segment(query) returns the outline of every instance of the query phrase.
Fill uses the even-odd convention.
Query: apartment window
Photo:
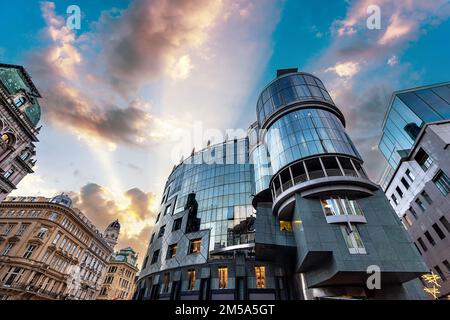
[[[195,270],[193,269],[189,269],[188,272],[188,290],[195,290],[196,274]]]
[[[445,238],[446,237],[442,230],[440,228],[435,222],[432,226],[432,227],[441,240]]]
[[[256,287],[257,288],[266,288],[266,279],[265,266],[255,266]]]
[[[195,239],[190,241],[189,252],[189,254],[192,254],[199,253],[201,248],[201,239]]]
[[[175,231],[180,229],[182,224],[182,218],[177,218],[179,219],[174,220],[172,231]]]
[[[60,246],[60,248],[63,248],[67,241],[67,238],[64,238],[61,243]]]
[[[228,268],[226,267],[220,267],[218,268],[219,284],[219,289],[224,289],[228,288]]]
[[[415,201],[415,202],[419,207],[422,211],[425,211],[427,207],[426,206],[418,197]]]
[[[49,258],[51,254],[51,251],[46,251],[42,259],[42,262],[45,263],[46,263]]]
[[[366,251],[364,246],[360,235],[355,225],[349,224],[351,225],[343,225],[341,226],[341,230],[350,253],[353,254],[366,254]]]
[[[418,218],[416,211],[411,207],[410,206],[409,210],[414,218],[417,220]]]
[[[32,255],[37,246],[35,245],[29,244],[23,256],[23,258],[29,259]]]
[[[60,232],[59,234],[58,232],[52,242],[52,245],[56,245],[61,236]]]
[[[107,291],[107,289],[108,288],[104,287],[101,289],[100,296],[105,296]]]
[[[280,225],[280,231],[283,231],[292,232],[292,222],[290,221],[283,221],[281,220],[279,221]]]
[[[425,236],[428,240],[432,246],[435,246],[436,244],[435,240],[434,240],[431,235],[427,230],[424,234]]]
[[[170,274],[171,273],[167,272],[165,274],[164,272],[163,279],[163,286],[162,291],[163,293],[167,293],[169,290],[170,278]]]
[[[324,212],[326,216],[343,215],[364,215],[356,200],[351,200],[347,198],[334,197],[336,198],[325,199],[321,199],[321,204]]]
[[[59,214],[55,212],[51,212],[49,216],[49,220],[54,221],[56,221],[57,220],[59,215],[57,215]]]
[[[397,186],[396,189],[397,192],[401,199],[402,197],[403,199],[403,193],[401,189]]]
[[[17,267],[11,267],[8,272],[1,281],[5,281],[4,285],[8,286],[12,285],[15,282],[19,282],[22,275],[24,273],[24,269]]]
[[[155,233],[153,233],[151,237],[149,245],[150,244],[152,244],[155,236]]]
[[[447,231],[449,234],[450,232],[450,224],[448,220],[447,220],[445,216],[442,216],[439,220]]]
[[[46,234],[48,230],[47,228],[43,227],[41,227],[38,232],[36,236],[37,238],[42,239],[43,239]]]
[[[157,262],[159,257],[160,250],[156,250],[155,252],[154,250],[153,256],[151,262],[151,264],[153,264]]]
[[[14,174],[15,170],[12,168],[10,168],[10,169],[5,172],[4,171],[3,177],[4,175],[4,178],[8,179]]]
[[[161,227],[159,231],[158,238],[160,238],[164,235],[165,231],[165,225]]]
[[[419,237],[417,241],[418,241],[420,245],[424,252],[425,250],[425,253],[428,249],[421,237]]]
[[[432,203],[432,199],[431,198],[426,191],[422,191],[421,194],[421,195],[425,200],[428,204],[429,205],[433,204]]]
[[[444,196],[447,196],[450,192],[450,180],[446,174],[441,170],[439,170],[439,171],[435,176],[433,179],[433,181],[436,186]]]
[[[147,265],[148,261],[148,256],[146,256],[143,263],[143,267],[141,268],[145,269]]]
[[[408,224],[407,225],[411,227],[412,226],[412,222],[410,218],[409,218],[407,214],[404,214],[403,217],[404,221]]]
[[[391,197],[392,201],[397,205],[399,204],[399,202],[396,196],[394,195],[396,194],[392,194]]]
[[[421,147],[414,158],[421,168],[426,172],[431,166],[433,162],[433,161],[425,151],[424,151]]]
[[[166,259],[170,259],[176,256],[177,248],[177,244],[171,244],[173,245],[169,245],[167,252],[167,256]]]
[[[434,270],[435,269],[437,273],[444,282],[448,280],[447,279],[444,273],[439,266],[434,266]]]
[[[165,209],[164,215],[168,214],[169,212],[170,214],[171,207],[170,203]]]
[[[16,233],[17,237],[18,236],[24,235],[23,234],[29,225],[30,224],[21,224],[17,232]]]
[[[450,271],[450,264],[448,260],[444,260],[443,263],[446,268],[449,273]]]
[[[4,236],[10,235],[9,234],[14,227],[14,224],[8,224],[4,226],[3,230],[1,235]]]
[[[14,243],[7,243],[1,254],[3,256],[7,256],[11,250],[14,245]]]
[[[408,190],[410,186],[409,184],[405,178],[401,178],[401,182],[405,188],[407,190]]]
[[[415,177],[409,169],[407,169],[405,173],[406,175],[410,180],[412,183],[415,179]]]

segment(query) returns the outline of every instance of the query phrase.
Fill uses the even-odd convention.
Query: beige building
[[[110,258],[114,251],[103,236],[81,211],[73,207],[70,198],[63,194],[50,199],[41,197],[7,197],[0,205],[0,299],[69,299],[92,300],[96,299],[102,284]],[[114,235],[116,240],[119,232],[117,228]]]
[[[32,173],[36,161],[32,158],[35,156],[35,143],[38,142],[37,136],[40,129],[36,127],[40,120],[41,112],[40,106],[38,100],[41,96],[23,67],[14,65],[0,64],[0,171],[0,202],[4,200],[5,198],[27,174]]]
[[[132,248],[128,247],[121,250],[112,257],[108,265],[107,271],[103,285],[99,295],[97,299],[102,300],[131,300],[135,291],[136,275],[138,271],[137,264],[137,254]]]

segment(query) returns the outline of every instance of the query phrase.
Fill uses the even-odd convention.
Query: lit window
[[[409,218],[407,214],[406,213],[403,217],[405,222],[411,227],[412,226],[412,222],[410,218]]]
[[[356,226],[350,224],[350,225],[341,226],[341,230],[348,248],[350,253],[353,254],[365,254],[367,253],[364,246],[360,235]]]
[[[167,293],[169,290],[170,277],[170,273],[168,272],[166,273],[164,273],[163,278],[163,286],[162,291],[163,293]]]
[[[177,248],[177,244],[171,244],[173,245],[169,245],[167,253],[167,255],[166,259],[170,259],[176,256]]]
[[[228,268],[226,267],[220,267],[218,268],[219,282],[219,289],[224,289],[228,288]]]
[[[439,171],[435,176],[433,179],[433,181],[436,186],[444,196],[447,196],[450,192],[450,180],[446,174],[441,170],[439,170]]]
[[[190,269],[189,271],[188,269],[188,290],[195,290],[195,286],[196,278],[195,270],[194,269]]]
[[[280,219],[279,223],[280,221],[280,231],[285,231],[292,232],[292,222],[290,221],[281,221]]]
[[[3,133],[5,134],[2,134],[1,138],[4,144],[10,145],[13,144],[13,139],[12,135],[8,133]]]
[[[256,287],[259,288],[265,288],[266,286],[266,280],[265,267],[263,266],[256,266],[255,269],[256,283]]]
[[[191,240],[189,250],[189,254],[192,254],[199,253],[201,248],[201,239],[193,239],[195,240]]]

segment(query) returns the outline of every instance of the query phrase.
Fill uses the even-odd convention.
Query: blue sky
[[[380,134],[380,127],[391,91],[449,80],[450,32],[450,6],[448,0],[402,2],[385,0],[361,1],[180,0],[176,6],[175,1],[151,0],[62,0],[55,2],[17,0],[12,3],[0,2],[0,40],[0,58],[2,62],[25,65],[42,94],[43,128],[39,137],[36,172],[23,180],[14,194],[51,196],[60,191],[70,192],[87,215],[102,228],[116,216],[124,222],[122,241],[143,250],[166,178],[181,154],[188,154],[192,147],[203,147],[207,141],[179,140],[193,134],[194,128],[203,127],[205,133],[236,128],[246,129],[256,118],[255,107],[259,90],[272,80],[278,68],[295,67],[320,76],[347,118],[349,132],[366,161],[366,167],[372,178],[377,179],[384,162],[376,147]],[[77,4],[82,12],[80,31],[65,28],[66,7]],[[378,31],[366,28],[367,6],[377,4],[381,11],[381,27]]]

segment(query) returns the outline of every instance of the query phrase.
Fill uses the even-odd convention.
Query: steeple
[[[110,247],[114,248],[117,243],[119,234],[120,234],[120,228],[121,228],[120,224],[118,220],[115,220],[107,227],[104,234],[104,238],[106,242],[110,245]]]

